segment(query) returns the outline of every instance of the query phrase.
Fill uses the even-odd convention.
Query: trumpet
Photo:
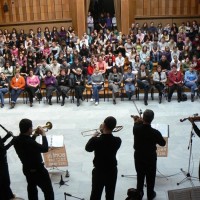
[[[99,133],[99,135],[102,134],[101,129],[100,131],[101,125],[99,128],[95,129],[94,129],[83,131],[81,133],[83,137],[90,136],[91,136],[95,133]],[[123,126],[116,126],[113,130],[112,132],[118,132],[123,129]]]
[[[45,133],[46,132],[51,129],[52,129],[53,126],[51,122],[47,122],[46,125],[42,126],[43,129],[46,129]],[[32,130],[32,132],[33,132],[37,131],[38,127],[37,128]]]

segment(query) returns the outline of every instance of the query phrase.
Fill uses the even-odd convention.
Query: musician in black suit
[[[27,187],[28,195],[28,199],[31,200],[38,200],[38,193],[37,186],[40,187],[44,194],[45,200],[54,200],[54,194],[53,189],[50,178],[48,172],[44,166],[44,165],[41,154],[42,153],[48,152],[48,144],[45,132],[43,128],[42,127],[38,127],[35,132],[33,136],[31,137],[33,131],[32,126],[32,121],[28,119],[22,119],[19,124],[20,132],[19,136],[16,137],[14,143],[14,147],[22,163],[23,167],[23,172],[26,177],[28,185]],[[38,134],[42,136],[42,144],[37,143],[35,140]]]
[[[94,134],[94,135],[88,142],[85,147],[86,151],[90,152],[94,151],[95,156],[93,161],[94,167],[93,171],[92,172],[92,189],[91,193],[90,200],[101,200],[101,197],[104,186],[105,188],[106,196],[106,200],[114,200],[114,196],[116,183],[117,179],[117,163],[116,154],[121,145],[121,139],[112,135],[112,130],[116,127],[116,123],[117,123],[115,118],[111,116],[110,116],[105,119],[103,123],[100,127],[101,131],[102,134],[98,138],[99,133]]]
[[[7,159],[7,151],[12,145],[12,143],[11,142],[6,145],[3,144],[7,141],[7,139],[11,137],[11,135],[9,131],[6,136],[2,138],[0,136],[0,199],[3,200],[8,200],[14,198],[15,196],[12,191],[10,187],[10,178],[8,166]]]
[[[147,196],[148,200],[152,200],[156,197],[156,193],[154,190],[156,171],[157,158],[156,149],[157,149],[156,145],[158,144],[161,146],[165,146],[166,143],[164,139],[159,131],[151,127],[151,122],[153,121],[154,117],[154,113],[152,110],[148,109],[143,113],[143,117],[142,119],[137,116],[134,117],[134,125],[133,129],[134,141],[134,148],[135,150],[134,155],[135,163],[135,167],[137,174],[137,189],[140,194],[140,200],[142,199],[144,193],[143,190],[145,177],[146,177],[147,189]]]

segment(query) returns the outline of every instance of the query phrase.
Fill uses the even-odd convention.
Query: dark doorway
[[[98,30],[99,30],[99,24],[98,26],[100,16],[102,12],[104,15],[105,18],[107,16],[107,12],[108,14],[109,12],[111,19],[115,13],[114,4],[114,0],[90,0],[90,3],[89,10],[91,13],[94,19],[94,28]]]
[[[99,19],[98,18],[102,12],[103,13],[105,14],[109,12],[112,17],[115,13],[114,4],[114,0],[91,0],[90,3],[89,11],[90,11],[95,19]]]

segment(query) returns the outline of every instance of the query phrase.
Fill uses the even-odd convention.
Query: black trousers
[[[147,196],[148,200],[152,200],[152,195],[153,197],[155,183],[156,171],[156,167],[157,161],[156,157],[151,159],[145,159],[140,156],[135,155],[135,167],[137,174],[137,190],[143,193],[143,190],[145,178],[146,178],[147,190]]]
[[[165,86],[161,83],[155,83],[155,86],[159,93],[159,96],[162,96],[162,92]]]
[[[113,168],[110,170],[101,170],[94,168],[92,172],[92,191],[91,193],[90,200],[101,200],[101,197],[104,186],[105,188],[106,198],[104,199],[109,200],[114,200],[115,189],[117,178],[117,168]]]
[[[169,89],[168,100],[169,98],[170,100],[175,90],[177,90],[177,95],[179,100],[181,100],[181,98],[182,86],[175,84],[169,87]]]
[[[10,178],[9,174],[8,165],[7,163],[1,163],[0,170],[0,199],[3,200],[8,200],[12,198],[14,198],[14,196],[10,187]]]
[[[44,194],[45,200],[54,200],[54,194],[52,185],[48,172],[44,166],[42,166],[36,169],[27,169],[23,168],[23,172],[26,177],[28,185],[27,184],[28,198],[30,200],[38,200],[38,193],[37,186],[40,187]]]
[[[27,86],[26,89],[27,93],[28,91],[29,99],[30,103],[33,103],[33,99],[35,95],[35,92],[40,88],[38,87]]]
[[[77,99],[82,98],[84,89],[85,89],[85,87],[81,85],[76,85],[75,88],[75,96]]]

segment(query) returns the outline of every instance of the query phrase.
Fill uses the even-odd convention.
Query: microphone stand
[[[66,197],[67,196],[78,199],[82,200],[86,200],[83,198],[77,197],[65,192],[64,193],[65,200],[67,200]]]
[[[62,175],[61,176],[61,180],[57,183],[54,184],[59,184],[59,188],[64,185],[69,186],[68,184],[65,184],[69,181],[64,181]]]
[[[13,137],[14,137],[12,132],[7,130],[5,127],[0,124],[0,126],[6,133],[7,131],[7,135],[8,134]]]
[[[191,162],[192,152],[192,145],[193,139],[192,139],[194,136],[193,130],[193,126],[192,126],[190,134],[188,149],[189,151],[190,149],[189,156],[188,167],[188,171],[184,171],[182,168],[180,169],[183,174],[184,174],[185,178],[181,180],[181,181],[176,184],[179,185],[187,181],[190,181],[191,184],[194,188],[194,184],[192,180],[192,179],[194,180],[198,180],[198,178],[196,177],[191,176],[190,171]]]

